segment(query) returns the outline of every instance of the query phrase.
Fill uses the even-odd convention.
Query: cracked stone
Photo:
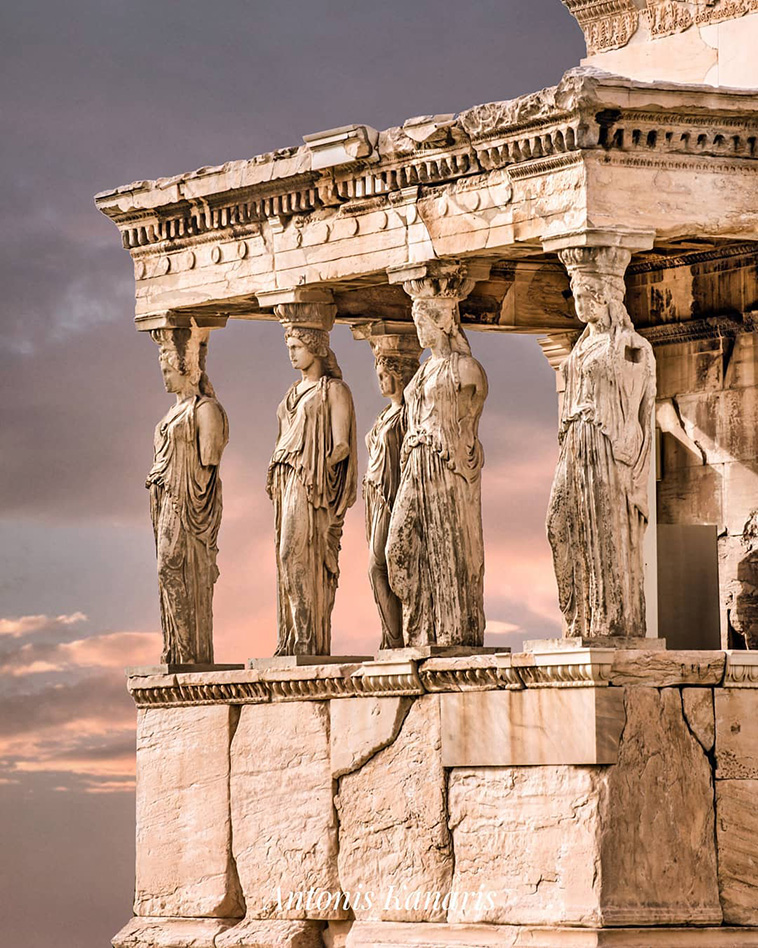
[[[335,803],[339,816],[339,875],[343,891],[354,893],[361,888],[374,896],[370,907],[364,898],[355,906],[355,918],[374,920],[416,921],[442,921],[447,913],[432,900],[428,905],[423,897],[428,893],[448,894],[452,878],[453,856],[447,823],[445,776],[441,761],[440,707],[438,697],[430,695],[415,700],[395,741],[370,759],[362,768],[341,778]]]
[[[682,688],[682,699],[685,718],[691,730],[704,749],[708,754],[713,749],[715,740],[715,721],[713,691],[709,688]]]
[[[334,700],[330,702],[331,726],[330,735],[332,776],[336,779],[363,766],[373,755],[387,746],[395,740],[412,703],[409,699],[400,697],[372,698],[374,697]]]

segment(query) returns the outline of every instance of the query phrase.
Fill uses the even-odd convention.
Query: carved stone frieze
[[[584,33],[589,55],[623,47],[627,44],[637,30],[639,23],[639,17],[637,8],[632,0],[561,0],[578,21]]]

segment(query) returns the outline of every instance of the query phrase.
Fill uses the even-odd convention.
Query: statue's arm
[[[227,441],[227,433],[224,417],[219,405],[213,401],[205,401],[198,407],[196,415],[200,461],[202,465],[206,467],[218,465]]]
[[[458,367],[461,386],[459,404],[459,425],[462,432],[469,432],[473,436],[475,426],[481,413],[488,391],[488,382],[483,367],[473,358],[461,358]]]
[[[349,390],[345,385],[332,383],[329,387],[329,400],[332,434],[332,449],[327,460],[330,465],[334,466],[349,456],[354,412],[352,398]]]

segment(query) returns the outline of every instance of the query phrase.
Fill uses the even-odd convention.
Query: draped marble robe
[[[565,390],[559,433],[560,453],[548,508],[547,531],[552,551],[566,636],[645,636],[645,607],[643,561],[643,537],[648,518],[648,480],[652,438],[652,410],[655,397],[655,370],[652,346],[631,328],[614,326],[608,331],[593,332],[586,328],[562,368]]]
[[[481,512],[481,472],[484,460],[482,447],[477,435],[478,418],[470,425],[460,426],[458,405],[462,388],[459,370],[460,354],[454,351],[445,359],[426,359],[403,393],[407,407],[407,432],[403,443],[401,479],[390,522],[387,556],[391,588],[403,602],[403,631],[405,646],[444,645],[482,646],[485,622],[483,604],[484,557]]]
[[[363,492],[366,514],[366,534],[370,551],[369,576],[382,627],[381,649],[399,648],[403,646],[402,627],[397,628],[398,622],[395,617],[401,615],[401,605],[395,596],[397,607],[393,612],[386,600],[384,585],[378,580],[387,576],[386,547],[392,510],[399,487],[402,445],[406,428],[404,406],[391,403],[380,413],[366,439],[368,455],[368,466],[363,482]]]
[[[146,481],[150,494],[151,515],[155,537],[164,646],[161,661],[170,664],[209,664],[213,663],[212,610],[213,589],[219,573],[216,563],[218,550],[217,541],[222,515],[222,493],[218,465],[203,465],[200,459],[197,418],[200,407],[209,405],[219,414],[223,431],[223,446],[228,442],[228,420],[223,408],[214,396],[192,395],[174,405],[156,427],[154,439],[154,462]]]
[[[338,558],[345,515],[357,495],[357,465],[355,419],[349,388],[340,380],[323,375],[315,384],[303,390],[294,383],[278,408],[279,433],[269,468],[267,489],[275,508],[278,615],[278,634],[277,655],[328,655],[330,651],[331,617],[339,575]],[[348,457],[331,467],[326,463],[333,445],[329,392],[331,386],[341,386],[347,394],[351,408],[352,419]]]

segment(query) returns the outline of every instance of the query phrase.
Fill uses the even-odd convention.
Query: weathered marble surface
[[[758,925],[758,779],[718,779],[716,783],[716,820],[719,861],[718,866],[719,884],[725,923],[735,925]]]
[[[620,650],[615,654],[609,680],[614,685],[645,685],[657,687],[668,687],[680,685],[715,686],[723,681],[725,666],[725,653],[715,651],[679,651],[647,652]]]
[[[230,928],[238,923],[240,919],[204,918],[134,917],[112,940],[113,948],[217,948],[217,939]]]
[[[337,869],[337,822],[332,800],[332,778],[330,758],[328,705],[322,702],[293,702],[279,705],[243,706],[231,750],[231,808],[233,828],[233,849],[246,903],[248,919],[265,919],[275,916],[296,919],[308,918],[304,908],[297,905],[288,910],[278,910],[277,899],[280,888],[285,902],[290,892],[306,892],[312,888],[333,891],[339,888]],[[327,910],[323,917],[342,917],[341,913]],[[316,910],[309,917],[321,917]]]
[[[758,944],[758,933],[757,929],[713,928],[604,929],[560,928],[530,926],[523,927],[500,925],[461,925],[355,922],[343,943],[336,944],[335,948],[447,948],[755,948]]]
[[[461,894],[448,916],[450,923],[475,922],[522,924],[561,924],[596,925],[601,921],[600,882],[602,870],[599,847],[600,825],[599,801],[605,789],[605,768],[543,766],[514,768],[454,769],[449,777],[449,807],[455,862],[452,893],[476,892],[481,888],[494,893],[494,907],[472,901],[463,906]]]
[[[445,773],[442,766],[439,697],[425,696],[415,701],[394,743],[374,756],[359,770],[341,778],[335,804],[339,817],[339,880],[344,891],[355,892],[359,888],[387,895],[394,886],[394,893],[445,893],[449,890],[453,871],[453,853],[447,822]],[[394,901],[381,898],[376,900],[372,908],[356,907],[355,918],[413,921],[443,921],[446,913],[434,907],[397,907]]]
[[[211,917],[225,918],[244,915],[244,906],[232,854],[229,784],[230,772],[230,743],[239,711],[222,704],[206,707],[139,710],[137,728],[137,784],[136,807],[137,844],[134,912],[140,916]]]
[[[366,697],[330,702],[330,740],[332,776],[336,779],[360,768],[373,756],[395,740],[411,706],[411,699],[399,697],[376,698]]]
[[[722,917],[717,884],[712,772],[709,760],[684,720],[679,689],[627,688],[625,697],[627,719],[616,766],[608,770],[606,807],[602,815],[600,858],[602,867],[601,886],[602,918],[607,925],[720,924]]]
[[[688,687],[682,689],[682,700],[685,719],[690,729],[708,754],[712,751],[715,743],[715,727],[714,692],[709,688],[694,688]]]
[[[247,918],[235,926],[218,935],[212,948],[323,948],[322,934],[324,923],[309,921],[259,920]]]
[[[444,767],[489,767],[570,764],[578,765],[611,764],[617,760],[619,740],[625,721],[623,689],[600,688],[514,690],[441,694],[442,728],[442,761]]]
[[[739,779],[758,780],[758,691],[751,689],[718,688],[714,691],[715,705],[716,735],[715,747],[717,768],[715,776],[719,779]]]

